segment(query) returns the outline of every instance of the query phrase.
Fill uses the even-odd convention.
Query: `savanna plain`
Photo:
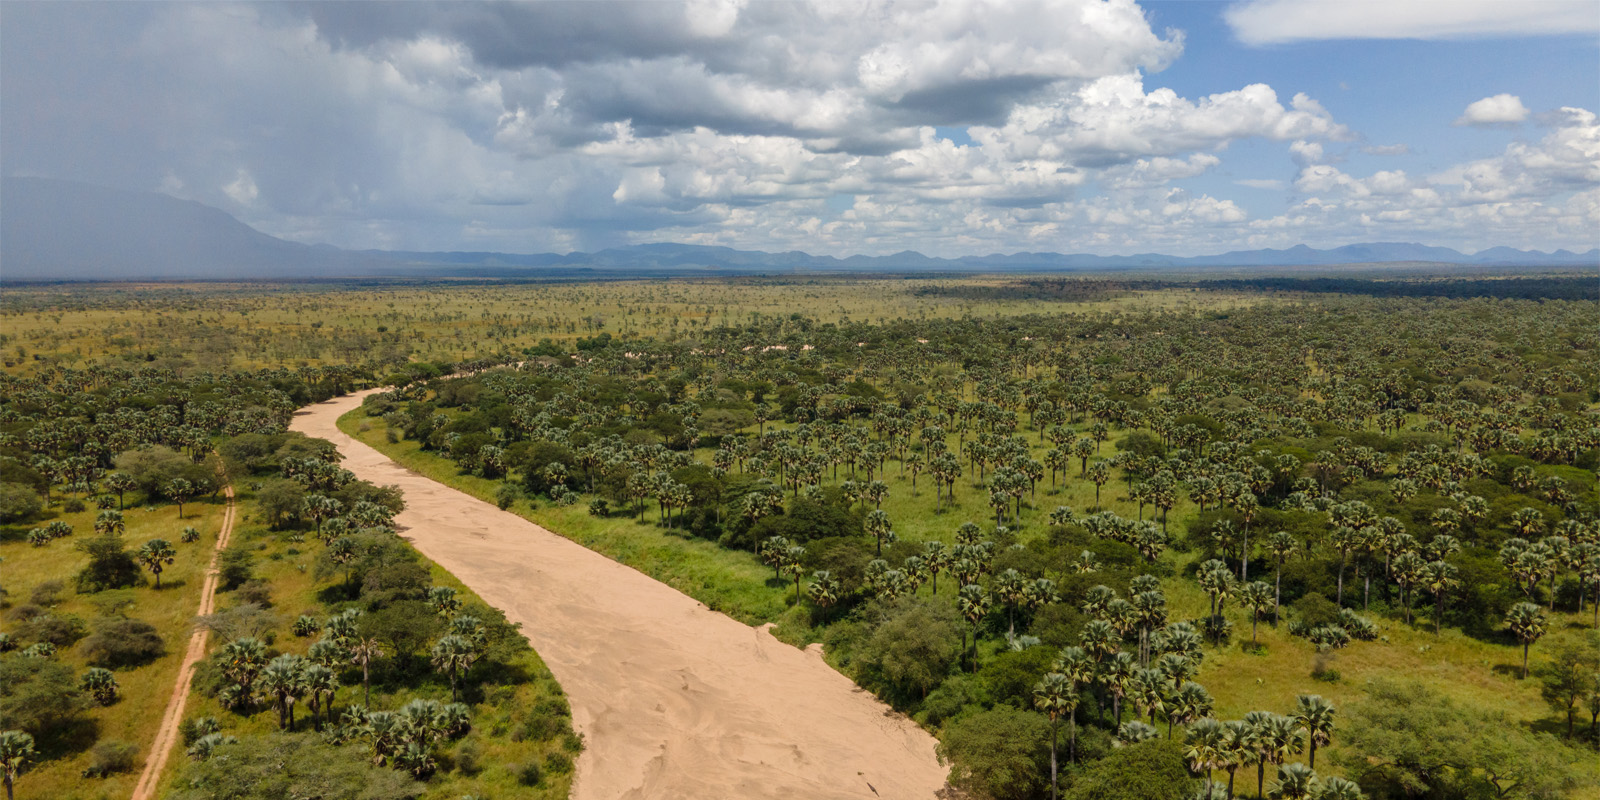
[[[1446,276],[1391,269],[1261,277],[795,275],[578,281],[386,280],[311,283],[69,284],[6,287],[0,311],[0,756],[8,798],[946,797],[951,798],[1600,798],[1600,293],[1591,273]]]

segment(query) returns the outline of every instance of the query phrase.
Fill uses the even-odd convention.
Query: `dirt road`
[[[190,686],[197,664],[205,655],[209,629],[197,627],[193,633],[159,729],[132,796],[133,800],[151,800],[160,782],[163,771],[178,739],[178,730],[183,717]],[[235,522],[234,490],[231,485],[224,487],[226,503],[223,519],[212,555],[204,577],[197,617],[213,613],[219,574],[217,568],[218,556],[227,546]]]
[[[411,472],[336,429],[336,418],[359,405],[364,393],[309,407],[296,416],[291,429],[335,442],[356,476],[381,484],[399,484],[408,506],[396,521],[405,535],[423,552],[517,622],[569,695],[576,725],[587,745],[578,761],[574,800],[761,798],[933,798],[947,774],[935,759],[934,739],[826,665],[817,654],[802,651],[706,607],[674,589],[492,505]]]

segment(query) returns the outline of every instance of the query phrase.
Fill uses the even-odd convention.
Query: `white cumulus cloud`
[[[1456,120],[1455,124],[1476,126],[1501,125],[1519,123],[1527,119],[1530,113],[1519,97],[1508,93],[1503,93],[1484,98],[1469,104],[1461,117]]]
[[[1229,7],[1223,15],[1240,41],[1254,45],[1280,44],[1298,41],[1341,39],[1443,39],[1600,33],[1600,14],[1591,0],[1246,0]]]

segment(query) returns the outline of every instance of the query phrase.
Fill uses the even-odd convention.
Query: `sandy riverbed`
[[[570,696],[575,724],[588,745],[577,763],[574,800],[739,798],[933,798],[947,773],[936,761],[933,738],[825,664],[817,654],[802,651],[706,607],[674,589],[507,512],[407,470],[335,428],[336,418],[359,405],[365,392],[320,404],[298,412],[291,429],[335,442],[356,476],[381,484],[399,484],[408,505],[396,522],[419,549],[517,622]]]

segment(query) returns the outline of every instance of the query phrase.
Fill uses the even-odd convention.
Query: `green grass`
[[[68,800],[94,800],[129,797],[138,778],[138,769],[101,779],[84,779],[80,774],[89,764],[88,748],[97,739],[121,740],[138,746],[140,765],[146,757],[162,717],[187,646],[203,582],[203,573],[214,549],[225,503],[220,497],[186,502],[184,518],[179,521],[175,505],[130,505],[125,511],[125,541],[131,551],[152,538],[166,538],[178,552],[175,561],[162,572],[162,588],[156,591],[153,580],[146,586],[87,595],[74,592],[74,576],[89,560],[74,544],[97,535],[92,527],[98,510],[64,514],[58,506],[48,512],[43,520],[0,528],[0,557],[3,561],[7,631],[16,630],[9,612],[28,602],[36,587],[48,581],[62,581],[61,602],[47,609],[50,614],[79,616],[92,628],[102,604],[115,598],[133,601],[120,613],[154,625],[165,642],[165,655],[143,666],[115,670],[122,699],[107,708],[92,704],[87,714],[95,735],[70,752],[47,753],[17,781],[19,796]],[[74,526],[73,535],[38,548],[23,540],[29,529],[56,518]],[[81,674],[87,665],[80,645],[60,649],[54,658]],[[179,536],[186,525],[195,527],[203,534],[197,542],[182,543]]]
[[[518,785],[516,770],[533,760],[542,763],[549,754],[565,752],[575,759],[577,753],[566,751],[562,738],[514,741],[513,735],[539,701],[564,696],[561,688],[535,652],[526,647],[507,666],[528,675],[526,683],[486,688],[481,701],[471,705],[473,730],[460,740],[441,748],[440,770],[429,780],[423,797],[432,800],[455,800],[465,795],[559,800],[568,796],[572,775],[547,772],[538,787]],[[303,542],[292,542],[287,531],[272,531],[251,516],[248,504],[243,508],[229,548],[246,548],[255,555],[255,575],[272,585],[273,612],[278,619],[271,645],[276,652],[304,654],[316,638],[291,636],[288,625],[301,613],[324,619],[330,613],[317,596],[330,582],[314,580],[315,555],[323,545],[309,534]],[[264,703],[245,715],[223,708],[214,697],[192,691],[185,718],[214,717],[222,722],[222,732],[233,735],[269,734],[277,730],[276,712]],[[425,680],[400,684],[383,681],[384,667],[375,663],[372,687],[373,710],[395,709],[416,698],[450,701],[450,688],[445,678],[430,673]],[[362,702],[360,670],[352,667],[341,672],[342,687],[334,698],[333,720],[352,704]],[[478,596],[442,568],[424,558],[434,584],[455,587],[464,603],[482,602]],[[453,756],[470,742],[478,750],[481,769],[472,774],[452,768]],[[161,795],[182,784],[186,757],[176,752],[164,777]],[[301,705],[296,712],[296,730],[311,730],[310,711]],[[226,591],[218,598],[218,611],[237,603]],[[343,746],[366,748],[359,740]],[[212,653],[221,644],[213,636]]]

